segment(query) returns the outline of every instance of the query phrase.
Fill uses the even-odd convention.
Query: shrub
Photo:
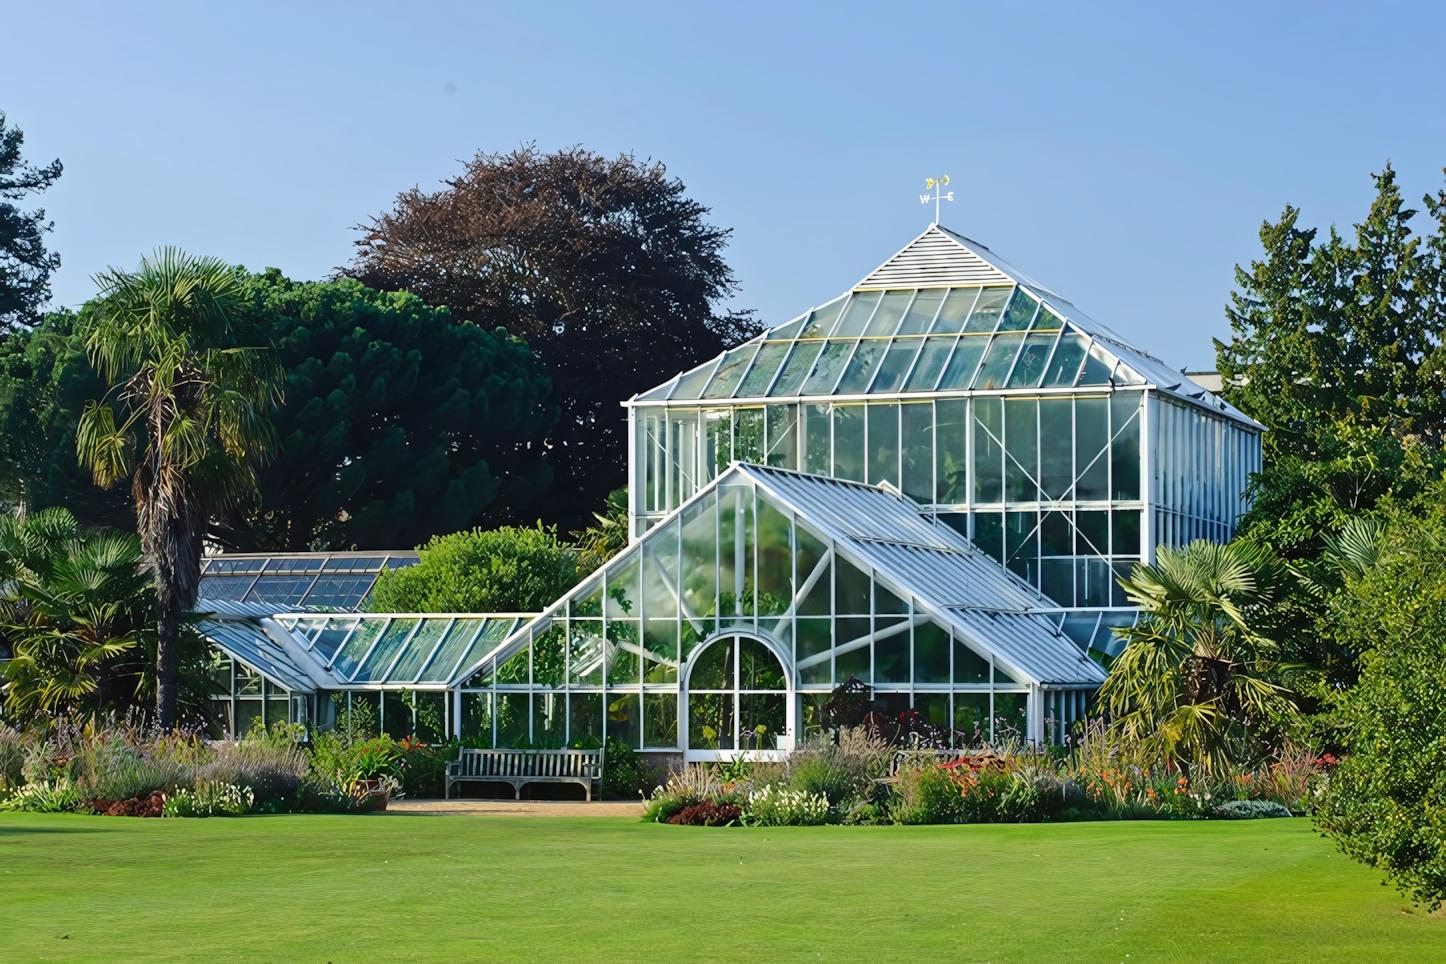
[[[666,822],[677,825],[717,827],[726,826],[741,820],[744,811],[736,804],[724,802],[720,803],[705,800],[685,807]]]
[[[256,798],[250,788],[224,783],[202,780],[197,782],[195,790],[181,789],[164,801],[164,817],[189,817],[234,816],[243,815],[251,809]]]
[[[1289,817],[1293,815],[1290,810],[1277,802],[1262,800],[1238,800],[1225,803],[1213,808],[1211,815],[1223,819],[1248,819]]]
[[[746,812],[749,823],[764,826],[812,826],[825,824],[829,814],[829,800],[822,794],[814,794],[769,785],[750,793]]]
[[[245,787],[252,792],[257,803],[265,809],[288,809],[297,799],[298,791],[310,768],[303,750],[297,744],[254,740],[248,739],[233,743],[221,743],[214,746],[215,758],[198,769],[197,785],[204,783]]]
[[[615,739],[608,739],[604,749],[604,766],[602,791],[604,796],[616,798],[635,798],[644,793],[649,784],[656,784],[659,774],[658,769],[650,764],[629,746]]]
[[[474,529],[435,537],[419,549],[420,561],[415,566],[381,572],[373,591],[369,608],[375,612],[540,612],[578,583],[577,552],[558,540],[555,529],[543,528],[540,523],[536,528],[504,527],[493,530]]]
[[[894,821],[900,824],[937,824],[963,822],[965,815],[960,788],[946,771],[934,764],[900,769],[895,789],[897,800],[891,811]]]
[[[93,799],[85,801],[85,808],[98,815],[107,816],[147,817],[158,818],[163,816],[167,796],[157,789],[143,798],[135,798],[116,800]]]

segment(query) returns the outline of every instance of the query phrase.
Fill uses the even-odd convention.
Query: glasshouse
[[[954,741],[1055,740],[1084,712],[1120,644],[1110,631],[1137,618],[1114,580],[1161,545],[1230,538],[1260,458],[1261,425],[1018,272],[984,247],[935,224],[850,291],[626,403],[631,433],[630,546],[541,614],[342,615],[361,608],[377,571],[416,561],[415,553],[215,558],[203,578],[204,631],[216,643],[233,728],[258,716],[325,723],[344,700],[372,700],[391,730],[433,740],[449,734],[500,747],[560,747],[616,738],[637,749],[699,760],[784,753],[819,723],[828,695],[844,685],[866,693],[884,716],[909,715]]]

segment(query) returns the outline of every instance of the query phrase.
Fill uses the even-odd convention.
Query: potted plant
[[[349,793],[357,802],[357,810],[385,810],[391,795],[401,786],[394,771],[400,756],[396,743],[389,738],[381,737],[366,741],[355,746],[347,775],[349,779]]]

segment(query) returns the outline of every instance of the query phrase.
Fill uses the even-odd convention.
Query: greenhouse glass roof
[[[208,603],[252,603],[272,607],[272,611],[311,609],[331,611],[358,609],[367,597],[381,571],[415,565],[419,559],[416,552],[260,554],[228,554],[203,558],[197,609],[205,609]]]
[[[935,224],[846,294],[765,333],[633,400],[637,402],[717,402],[740,399],[778,400],[807,397],[1120,386],[1148,386],[1258,428],[1256,423],[1221,399],[1086,316],[1067,301],[1024,276],[978,244]]]
[[[216,646],[288,689],[301,691],[366,687],[442,688],[460,665],[477,662],[499,648],[519,625],[532,617],[528,614],[377,614],[327,615],[292,613],[264,617],[222,614],[203,620],[199,628]]]

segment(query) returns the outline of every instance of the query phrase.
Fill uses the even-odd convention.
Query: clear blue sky
[[[108,265],[132,267],[142,254],[166,243],[300,278],[320,278],[349,259],[355,226],[414,184],[431,189],[477,150],[507,150],[533,140],[546,151],[570,144],[661,159],[734,235],[727,254],[742,286],[736,301],[775,325],[845,289],[929,223],[917,198],[927,175],[950,174],[957,197],[942,218],[1174,366],[1210,366],[1235,265],[1255,256],[1259,223],[1294,202],[1308,224],[1349,226],[1365,213],[1374,172],[1390,158],[1413,199],[1440,186],[1446,150],[1440,55],[1446,6],[1435,4],[1255,3],[1096,5],[1057,3],[810,4],[458,3],[18,4],[4,14],[0,50],[0,107],[25,133],[32,160],[63,159],[66,175],[44,198],[64,264],[54,283],[57,303],[76,305],[92,294],[91,274]]]

